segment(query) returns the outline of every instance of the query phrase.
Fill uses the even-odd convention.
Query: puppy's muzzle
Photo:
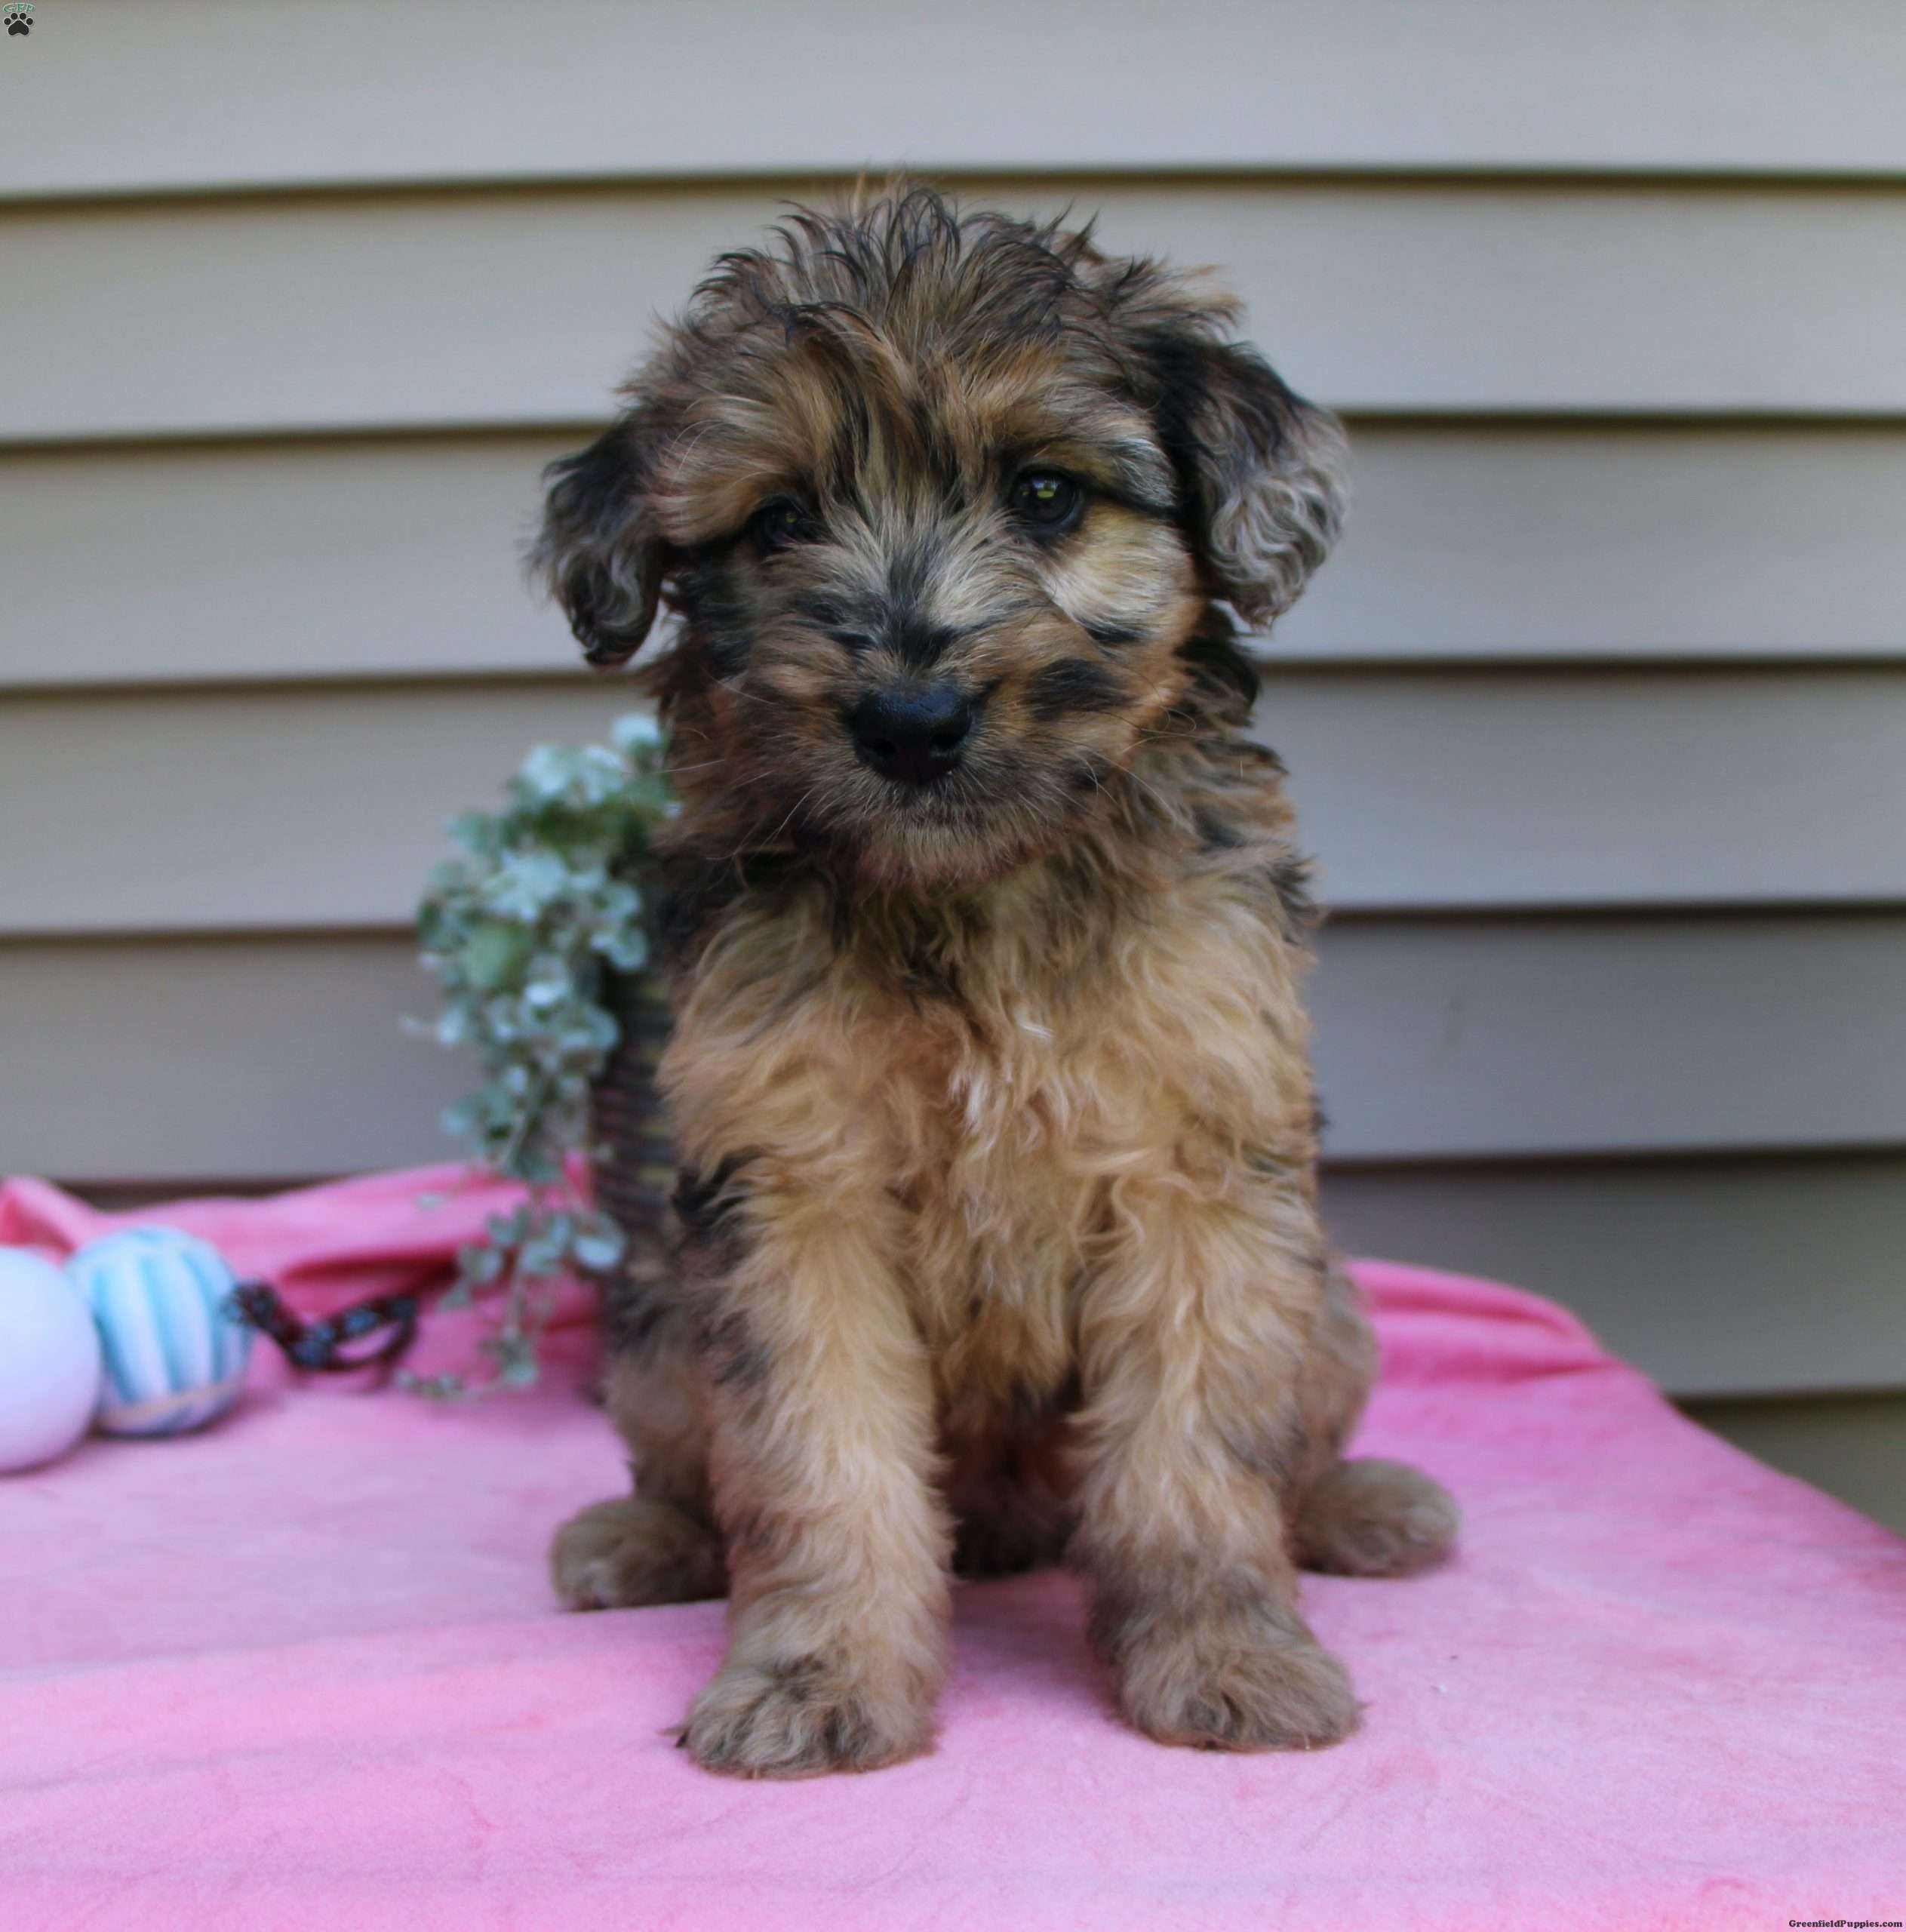
[[[976,706],[956,685],[943,681],[928,685],[898,684],[866,694],[847,715],[847,724],[859,758],[881,776],[911,786],[926,786],[948,777],[958,766],[976,717]]]

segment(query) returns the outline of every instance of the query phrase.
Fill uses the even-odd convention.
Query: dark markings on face
[[[1154,413],[1159,438],[1179,482],[1176,520],[1188,535],[1194,534],[1200,517],[1196,481],[1200,448],[1194,422],[1205,394],[1202,362],[1194,345],[1174,334],[1161,330],[1145,341],[1143,352],[1156,377],[1158,397]]]
[[[855,659],[878,647],[881,639],[881,611],[879,598],[859,595],[844,587],[801,591],[792,601],[792,614],[824,635]]]
[[[1131,645],[1144,641],[1145,633],[1133,627],[1105,620],[1087,620],[1082,626],[1096,643],[1105,648],[1114,649]]]
[[[678,577],[676,601],[698,638],[709,671],[718,680],[739,675],[747,667],[752,650],[753,620],[730,556],[712,549],[698,554],[683,566]]]
[[[927,607],[933,561],[928,543],[916,540],[902,546],[890,561],[884,582],[878,588],[842,584],[801,590],[792,598],[790,607],[795,616],[820,631],[853,658],[876,651],[888,653],[911,669],[925,670],[965,640],[966,632],[934,620]]]
[[[917,608],[928,593],[935,559],[930,543],[918,537],[898,543],[888,560],[885,587],[886,605],[890,612],[909,611]]]
[[[832,589],[804,590],[793,598],[792,608],[797,617],[829,634],[849,628],[853,622],[851,601],[841,593]]]
[[[1072,713],[1115,712],[1130,701],[1125,688],[1113,672],[1088,659],[1066,659],[1045,666],[1032,677],[1028,685],[1027,705],[1031,715],[1042,722],[1050,723]]]
[[[928,622],[915,608],[895,611],[884,629],[881,641],[892,654],[911,669],[926,670],[961,642],[964,634],[956,628]]]
[[[1258,670],[1231,635],[1213,626],[1200,629],[1179,648],[1179,657],[1191,669],[1194,680],[1205,694],[1220,704],[1227,721],[1241,721],[1248,716],[1258,697],[1260,687]]]

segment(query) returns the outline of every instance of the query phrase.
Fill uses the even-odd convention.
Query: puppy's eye
[[[758,555],[765,557],[804,539],[811,528],[807,512],[800,503],[789,497],[772,499],[756,511],[747,525],[747,534]]]
[[[1032,470],[1023,473],[1013,484],[1008,502],[1014,514],[1030,528],[1044,535],[1068,530],[1078,521],[1084,507],[1084,492],[1073,479],[1055,471]]]

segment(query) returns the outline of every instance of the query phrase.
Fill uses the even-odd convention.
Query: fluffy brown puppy
[[[1153,261],[1108,259],[1084,233],[973,212],[917,187],[838,214],[795,213],[770,248],[725,256],[628,389],[628,410],[592,447],[555,466],[538,559],[595,663],[629,658],[665,605],[680,618],[674,646],[644,676],[669,724],[681,808],[664,854],[664,937],[678,1027],[661,1070],[679,1166],[674,1264],[611,1291],[611,1411],[632,1452],[635,1491],[566,1524],[552,1552],[558,1591],[583,1608],[730,1595],[728,1657],[687,1715],[682,1741],[709,1768],[767,1776],[884,1766],[929,1747],[953,1568],[989,1573],[1065,1558],[1087,1580],[1093,1635],[1131,1721],[1161,1741],[1245,1749],[1329,1744],[1358,1721],[1350,1683],[1299,1616],[1296,1565],[1396,1575],[1445,1554],[1456,1517],[1443,1491],[1400,1465],[1339,1460],[1373,1373],[1370,1335],[1317,1224],[1314,1103],[1300,990],[1311,914],[1277,760],[1245,734],[1257,681],[1231,614],[1262,625],[1290,604],[1336,533],[1342,501],[1340,431],[1228,335],[1232,303]]]

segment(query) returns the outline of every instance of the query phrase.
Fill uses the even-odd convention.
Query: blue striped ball
[[[231,1269],[211,1244],[173,1229],[152,1227],[121,1231],[94,1241],[69,1257],[67,1269],[92,1309],[100,1335],[103,1358],[103,1390],[94,1426],[109,1434],[144,1436],[176,1434],[199,1427],[221,1414],[238,1398],[244,1382],[252,1333],[228,1310],[227,1299],[236,1282]]]

